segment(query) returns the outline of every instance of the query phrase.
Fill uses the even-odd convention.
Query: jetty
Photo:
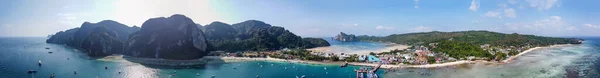
[[[365,73],[367,76],[367,78],[378,78],[377,74],[374,72],[377,72],[380,67],[381,67],[382,63],[379,63],[377,66],[373,67],[374,68],[370,70],[366,68],[361,68],[358,70],[354,70],[356,73],[356,77],[359,78],[365,78],[364,75]]]

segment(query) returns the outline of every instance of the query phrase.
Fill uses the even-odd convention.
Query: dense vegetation
[[[459,58],[465,58],[470,56],[481,57],[487,57],[491,58],[492,56],[489,52],[485,51],[484,50],[480,48],[480,46],[469,43],[464,42],[452,41],[448,40],[446,41],[442,41],[437,44],[436,47],[436,48],[431,49],[435,52],[441,52],[446,54],[450,56],[450,57]]]
[[[545,37],[530,35],[523,35],[514,33],[512,34],[506,34],[494,32],[486,31],[469,31],[447,32],[442,32],[434,31],[432,32],[413,33],[403,34],[396,34],[388,36],[383,37],[367,36],[358,36],[359,39],[365,41],[377,41],[392,42],[402,44],[417,45],[421,45],[434,42],[438,42],[444,40],[451,40],[470,43],[478,45],[486,44],[502,46],[524,46],[528,45],[539,46],[543,46],[555,44],[579,44],[582,42],[578,42],[582,39],[569,38],[565,38]]]
[[[540,36],[528,35],[523,35],[514,33],[512,34],[506,34],[494,32],[486,31],[469,31],[447,32],[442,32],[435,31],[431,32],[414,33],[402,34],[396,34],[388,36],[383,37],[367,36],[358,36],[359,39],[363,41],[371,41],[390,42],[402,44],[415,45],[423,45],[431,47],[434,52],[441,52],[447,54],[451,57],[458,58],[463,58],[471,56],[480,57],[491,59],[502,59],[508,55],[503,53],[496,53],[496,55],[492,55],[488,52],[482,49],[480,45],[488,44],[492,46],[497,46],[503,48],[513,47],[536,46],[546,46],[556,44],[581,44],[582,39],[568,38],[544,37]],[[508,56],[509,55],[515,55],[519,53],[515,49],[509,50]],[[438,43],[434,49],[430,43]]]
[[[103,20],[103,21],[96,23],[84,22],[79,28],[75,28],[64,31],[61,31],[54,34],[47,37],[49,37],[46,41],[46,43],[62,44],[79,49],[83,49],[88,55],[93,56],[104,56],[109,55],[115,53],[120,53],[122,50],[123,42],[128,39],[128,35],[141,29],[135,26],[134,27],[130,27],[112,20]]]
[[[261,51],[276,50],[286,48],[310,48],[324,46],[329,46],[329,43],[322,39],[316,38],[302,38],[290,32],[282,27],[276,26],[272,26],[261,21],[253,20],[250,20],[231,25],[220,22],[214,22],[201,28],[206,35],[207,39],[213,46],[215,50],[232,51],[245,51],[249,50],[256,51]]]

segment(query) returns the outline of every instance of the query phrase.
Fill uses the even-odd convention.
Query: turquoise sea
[[[202,65],[198,66],[182,67],[156,66],[141,65],[136,63],[126,62],[122,60],[100,60],[88,57],[78,50],[61,45],[51,44],[44,43],[46,38],[34,38],[30,37],[26,38],[0,38],[0,78],[33,78],[48,77],[54,72],[56,78],[95,78],[96,76],[99,78],[210,78],[213,74],[217,78],[255,78],[257,75],[261,78],[292,78],[299,77],[303,75],[308,78],[353,78],[357,75],[352,71],[361,67],[358,66],[350,66],[345,68],[341,68],[337,65],[294,64],[278,62],[252,61],[248,62],[223,63]],[[27,70],[37,70],[37,74],[28,74]],[[383,77],[383,71],[379,71],[378,74]],[[42,61],[42,66],[38,66],[38,61]],[[103,68],[108,66],[108,70]],[[47,47],[51,49],[44,49]]]

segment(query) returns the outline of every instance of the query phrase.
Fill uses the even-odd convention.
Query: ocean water
[[[281,62],[250,61],[248,62],[222,63],[215,63],[197,66],[181,67],[158,66],[142,65],[137,63],[133,63],[120,59],[99,60],[95,58],[91,58],[76,49],[64,46],[65,45],[49,44],[45,43],[45,38],[24,37],[16,38],[6,38],[0,38],[0,78],[32,78],[49,77],[53,72],[57,78],[139,78],[209,78],[213,75],[217,78],[255,78],[258,74],[260,78],[293,78],[304,75],[308,78],[353,78],[357,75],[352,71],[361,67],[357,66],[349,66],[345,68],[340,68],[339,65],[324,65],[287,63]],[[37,70],[38,72],[34,74],[28,74],[27,70]],[[384,70],[377,72],[378,76],[383,76]],[[38,61],[42,61],[42,66],[38,66]],[[108,66],[108,70],[103,68]],[[51,49],[45,49],[46,47]],[[51,51],[52,53],[47,53]]]
[[[359,66],[350,66],[346,68],[340,68],[336,65],[293,64],[281,62],[252,61],[246,62],[224,63],[216,63],[204,65],[185,67],[151,66],[128,62],[121,59],[116,59],[100,60],[88,57],[78,50],[60,45],[44,43],[45,38],[30,38],[0,38],[0,78],[32,78],[49,77],[53,72],[57,78],[92,78],[96,77],[103,78],[210,78],[213,74],[217,78],[255,78],[257,74],[262,78],[293,78],[304,75],[308,78],[355,78],[355,74],[352,70],[360,68]],[[600,38],[583,38],[587,40],[583,44],[549,48],[535,50],[518,58],[512,62],[502,65],[475,63],[477,64],[466,64],[462,65],[437,68],[406,68],[393,71],[383,70],[376,73],[380,76],[387,78],[556,78],[571,77],[598,78],[600,69]],[[345,43],[338,43],[329,39],[330,43],[334,46],[344,47],[350,49],[379,49],[386,46],[382,43],[358,42]],[[37,70],[37,74],[28,74],[27,70]],[[37,61],[42,61],[42,66],[37,65]],[[104,69],[105,65],[109,69]],[[78,74],[73,74],[75,70]],[[50,51],[55,52],[50,54]],[[51,49],[44,49],[47,47]]]
[[[332,45],[330,46],[328,52],[333,53],[337,53],[341,52],[348,53],[353,53],[370,52],[377,52],[388,47],[388,44],[379,42],[363,42],[359,41],[355,42],[343,42],[336,40],[333,39],[329,37],[325,37],[327,38],[322,38],[324,39]]]

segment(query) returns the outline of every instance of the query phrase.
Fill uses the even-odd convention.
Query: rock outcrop
[[[139,30],[139,27],[130,27],[112,20],[105,20],[97,23],[93,23],[85,22],[79,28],[75,28],[64,31],[61,31],[55,34],[50,36],[50,38],[46,40],[47,43],[64,44],[71,47],[83,49],[88,55],[93,56],[104,56],[116,53],[122,52],[122,45],[124,41],[128,38],[129,34]]]
[[[358,41],[358,38],[354,35],[351,34],[349,35],[342,32],[339,32],[341,33],[334,37],[335,40],[338,40],[344,42]]]
[[[282,27],[278,26],[272,26],[264,22],[256,20],[250,20],[230,25],[225,23],[219,22],[214,22],[201,28],[203,31],[205,33],[208,41],[213,46],[215,50],[230,51],[230,52],[239,51],[264,51],[277,50],[285,48],[310,48],[323,46],[327,46],[331,45],[324,40],[320,38],[310,38],[305,40],[299,36],[298,36]]]
[[[201,58],[207,54],[209,49],[207,42],[203,33],[193,21],[189,18],[183,15],[176,14],[171,16],[167,18],[162,17],[149,19],[143,23],[141,30],[131,34],[129,39],[125,45],[125,54],[136,57],[153,58],[159,58],[180,60],[195,59]]]
[[[108,30],[108,28],[104,27],[98,27],[93,30],[83,42],[81,45],[81,48],[88,51],[84,51],[89,55],[94,56],[106,56],[108,55],[121,53],[123,50],[123,41],[119,40],[118,37],[117,31],[113,30]]]

